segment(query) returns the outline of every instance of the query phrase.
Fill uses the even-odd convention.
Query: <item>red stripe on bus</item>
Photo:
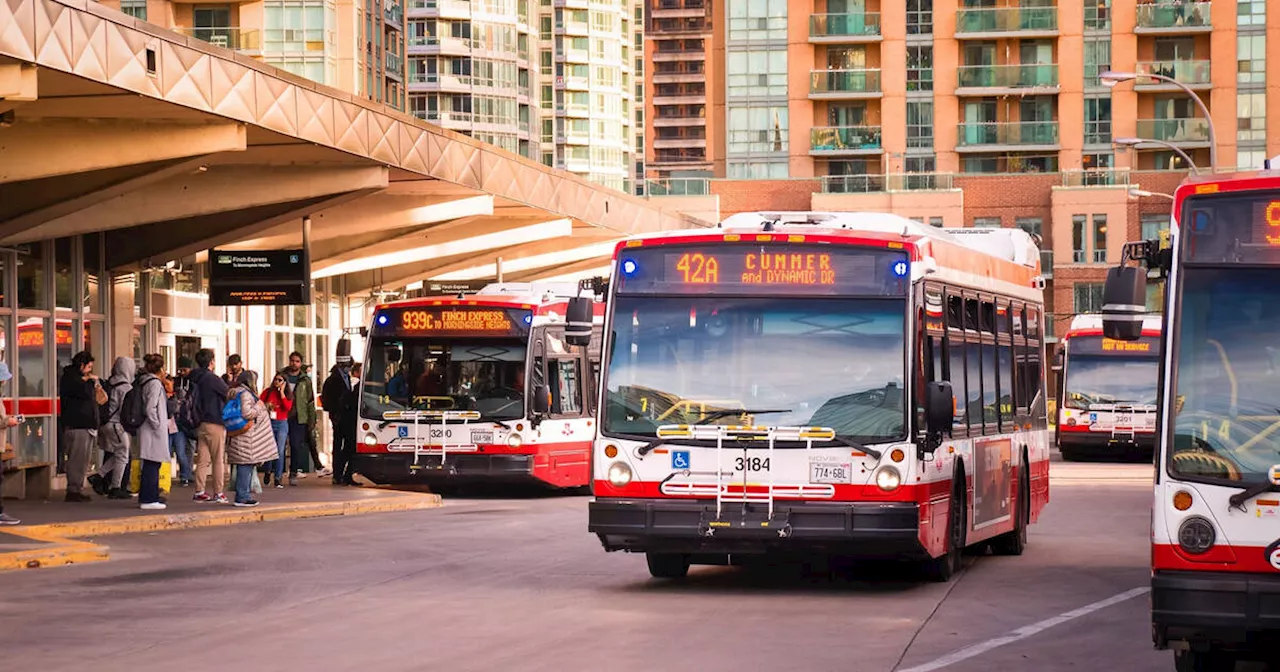
[[[504,444],[479,445],[480,451],[449,451],[457,454],[484,454],[488,455],[497,454],[532,455],[560,451],[589,451],[591,447],[591,441],[579,442],[535,443],[526,443],[516,449]],[[379,444],[375,446],[369,446],[360,442],[357,446],[357,452],[365,454],[392,454],[413,455],[413,450],[389,450],[387,444]],[[440,446],[427,446],[423,450],[438,450]]]
[[[1277,573],[1277,569],[1271,566],[1265,547],[1217,545],[1202,555],[1191,555],[1181,550],[1178,546],[1170,544],[1152,544],[1152,569],[1159,570],[1217,571],[1249,573]]]

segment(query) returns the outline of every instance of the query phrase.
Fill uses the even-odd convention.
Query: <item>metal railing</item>
[[[956,34],[987,33],[1005,33],[1039,31],[1058,31],[1058,7],[1053,6],[1045,7],[1005,7],[983,8],[964,8],[957,10]]]
[[[1055,87],[1059,85],[1058,64],[1033,64],[1031,65],[980,65],[962,66],[958,68],[958,87],[996,87],[1009,88],[1032,87]]]
[[[1209,143],[1209,128],[1207,120],[1198,118],[1138,119],[1136,128],[1138,137],[1174,143]]]
[[[710,178],[686,177],[674,177],[662,179],[649,179],[645,181],[646,194],[654,196],[667,196],[706,195],[710,193]]]
[[[1138,62],[1136,72],[1144,74],[1158,75],[1172,78],[1184,84],[1193,85],[1205,85],[1211,83],[1211,62],[1207,60],[1154,61]],[[1160,86],[1169,84],[1157,81],[1137,80],[1134,85],[1141,86]]]
[[[882,148],[880,126],[840,126],[836,127],[812,127],[811,132],[811,140],[810,149],[814,151],[827,151],[832,152],[866,150],[878,150]]]
[[[178,33],[190,36],[217,46],[238,51],[260,51],[262,47],[261,33],[260,29],[244,29],[237,27],[180,27],[173,30]]]
[[[840,13],[818,14],[810,15],[810,36],[825,38],[854,37],[872,37],[881,35],[880,17],[879,13],[856,12],[854,13]]]
[[[1179,2],[1163,1],[1154,3],[1141,4],[1136,6],[1136,27],[1148,29],[1198,28],[1211,27],[1211,2]]]
[[[886,191],[886,176],[882,174],[857,174],[855,175],[834,175],[824,176],[820,178],[823,193],[872,193]]]
[[[830,70],[811,70],[810,92],[824,94],[849,93],[853,94],[862,93],[881,93],[880,69],[860,69]]]
[[[1131,173],[1129,169],[1101,168],[1097,169],[1070,170],[1062,172],[1062,186],[1069,187],[1112,186],[1124,186],[1130,184]]]
[[[962,146],[985,145],[1056,145],[1059,141],[1059,127],[1056,121],[1042,122],[992,122],[962,123],[958,125],[959,132],[957,145]]]

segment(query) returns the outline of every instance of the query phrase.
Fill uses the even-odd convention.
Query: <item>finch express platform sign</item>
[[[224,306],[257,305],[304,305],[310,303],[310,270],[304,250],[234,251],[210,250],[210,271],[209,288],[210,304]]]

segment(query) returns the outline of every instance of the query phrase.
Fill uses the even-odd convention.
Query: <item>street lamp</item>
[[[1159,192],[1154,192],[1137,188],[1129,188],[1128,195],[1135,198],[1150,197],[1157,197],[1167,199],[1173,202],[1174,198],[1172,195]]]
[[[1210,171],[1217,171],[1217,151],[1216,132],[1211,115],[1204,101],[1191,89],[1183,83],[1172,77],[1150,73],[1140,73],[1118,72],[1108,70],[1099,74],[1099,78],[1105,86],[1112,87],[1121,82],[1135,80],[1141,78],[1147,78],[1172,84],[1181,89],[1190,96],[1197,105],[1206,120],[1208,130],[1210,147]]]
[[[1162,140],[1132,137],[1122,137],[1112,139],[1112,145],[1127,147],[1135,147],[1141,144],[1155,144],[1167,148],[1176,153],[1187,162],[1194,174],[1199,174],[1199,170],[1197,166],[1191,158],[1185,151],[1173,144]]]

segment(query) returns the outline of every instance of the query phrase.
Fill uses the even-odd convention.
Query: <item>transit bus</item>
[[[1065,460],[1077,460],[1087,455],[1126,453],[1135,450],[1150,451],[1154,445],[1159,356],[1160,316],[1152,315],[1144,318],[1141,337],[1135,341],[1117,341],[1103,336],[1101,315],[1082,314],[1074,317],[1060,344],[1058,411],[1056,434],[1057,446]]]
[[[1152,524],[1152,632],[1156,648],[1174,650],[1176,670],[1234,670],[1237,660],[1260,659],[1275,663],[1280,642],[1280,430],[1280,211],[1280,173],[1262,172],[1189,178],[1176,190],[1169,244],[1147,241],[1126,244],[1121,267],[1110,270],[1104,290],[1104,330],[1108,337],[1132,342],[1142,337],[1147,273],[1154,269],[1165,278],[1158,434]]]
[[[377,305],[373,311],[360,393],[359,426],[354,470],[377,483],[425,483],[437,489],[476,484],[537,484],[558,488],[588,487],[590,452],[594,434],[595,372],[599,364],[599,324],[593,344],[586,348],[569,347],[564,340],[567,298],[578,293],[573,283],[507,283],[488,285],[472,296],[418,298]]]
[[[653,577],[682,578],[692,564],[730,564],[774,554],[823,554],[921,561],[930,576],[946,582],[959,567],[963,548],[988,543],[997,553],[1021,554],[1028,530],[1047,502],[1049,453],[1044,376],[1042,280],[1037,247],[1029,235],[1016,229],[945,231],[886,213],[737,213],[713,230],[681,231],[629,239],[617,246],[609,283],[594,283],[607,294],[604,356],[588,527],[607,551],[643,552]],[[570,305],[571,342],[585,342],[590,303],[583,297]]]

